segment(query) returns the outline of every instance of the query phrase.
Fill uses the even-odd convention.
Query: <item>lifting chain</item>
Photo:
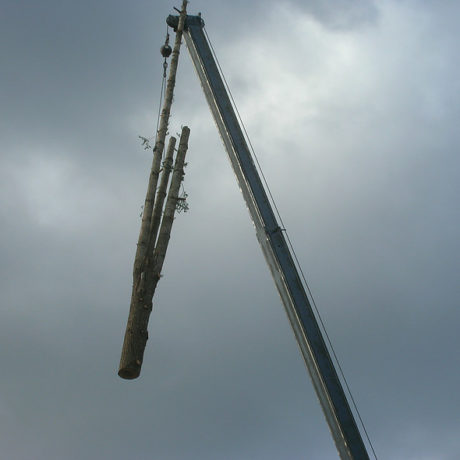
[[[167,58],[171,55],[172,51],[172,49],[170,45],[169,44],[169,33],[167,32],[165,41],[164,45],[159,49],[161,53],[164,58],[163,69],[164,69],[163,78],[166,78],[166,72],[168,64],[167,63]]]

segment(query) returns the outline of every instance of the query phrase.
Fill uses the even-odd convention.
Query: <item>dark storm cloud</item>
[[[368,0],[357,2],[350,0],[342,0],[331,2],[324,2],[320,0],[311,0],[306,2],[291,0],[294,9],[312,16],[315,19],[329,29],[340,31],[358,28],[365,25],[374,25],[378,18],[378,9],[374,1]]]

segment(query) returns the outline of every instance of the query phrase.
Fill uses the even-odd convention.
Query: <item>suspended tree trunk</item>
[[[152,252],[156,242],[158,231],[160,225],[164,203],[167,194],[167,190],[170,174],[173,168],[173,164],[176,141],[176,137],[171,137],[168,146],[167,153],[163,162],[163,172],[161,176],[161,179],[156,196],[149,232],[148,253]]]
[[[162,202],[155,207],[155,197],[161,166],[161,160],[164,148],[172,102],[182,37],[186,16],[186,10],[187,0],[183,0],[182,8],[176,33],[175,43],[173,49],[163,108],[161,113],[160,122],[153,154],[153,158],[144,207],[140,232],[134,263],[133,274],[133,285],[129,316],[123,346],[119,371],[119,375],[124,378],[131,379],[139,376],[146,342],[148,337],[147,330],[148,321],[152,307],[152,300],[154,289],[152,282],[153,258],[153,252],[156,236],[152,232],[156,233],[159,225],[169,173],[165,176],[165,168],[161,186],[166,188],[157,194],[157,199]],[[174,151],[174,145],[170,148]]]
[[[157,241],[155,247],[153,235],[148,248],[140,277],[133,287],[129,316],[122,351],[118,375],[125,379],[134,379],[140,375],[144,352],[148,336],[147,327],[153,304],[153,296],[160,277],[168,245],[178,199],[180,185],[184,175],[184,163],[190,131],[188,127],[183,127],[165,207],[159,230]],[[170,173],[164,168],[159,190],[157,194],[156,203],[164,199],[164,194],[163,186],[166,190],[168,179],[164,177]],[[169,143],[168,155],[174,151],[175,139]]]
[[[188,141],[190,133],[190,128],[183,126],[181,136],[170,187],[160,228],[157,242],[153,254],[153,274],[155,281],[155,286],[159,279],[164,261],[169,241],[175,213],[179,196],[179,191],[184,175],[184,167],[185,157],[188,147]]]
[[[169,75],[166,88],[165,97],[155,144],[152,164],[144,207],[141,228],[136,253],[133,272],[134,282],[142,273],[142,266],[144,262],[149,242],[149,232],[151,227],[152,213],[154,205],[155,195],[161,164],[161,160],[164,148],[173,97],[181,43],[186,16],[186,9],[187,1],[185,0],[183,2],[173,50],[171,59]]]

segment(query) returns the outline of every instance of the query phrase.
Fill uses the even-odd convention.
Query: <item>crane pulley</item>
[[[213,115],[256,230],[257,237],[283,303],[324,413],[341,459],[368,460],[369,456],[327,347],[282,230],[278,223],[248,146],[246,139],[204,30],[204,22],[201,16],[186,15],[183,35],[210,108]],[[175,30],[180,30],[180,17],[171,15],[167,19],[167,24]]]

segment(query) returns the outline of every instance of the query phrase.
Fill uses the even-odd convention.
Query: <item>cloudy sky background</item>
[[[159,52],[166,31],[165,18],[177,4],[155,1],[52,1],[0,0],[0,30],[0,216],[1,310],[0,333],[0,457],[13,460],[86,459],[333,459],[338,457],[282,306],[260,250],[248,214],[186,50],[182,49],[170,132],[175,133],[186,123],[191,129],[185,185],[191,210],[178,216],[155,301],[141,379],[123,382],[116,374],[130,299],[132,265],[151,158],[136,136],[154,136],[162,70]],[[202,12],[206,26],[355,397],[379,459],[456,459],[460,450],[459,349],[460,247],[459,243],[460,139],[460,68],[458,56],[460,4],[454,1],[319,2],[233,2],[193,0],[189,13]]]

